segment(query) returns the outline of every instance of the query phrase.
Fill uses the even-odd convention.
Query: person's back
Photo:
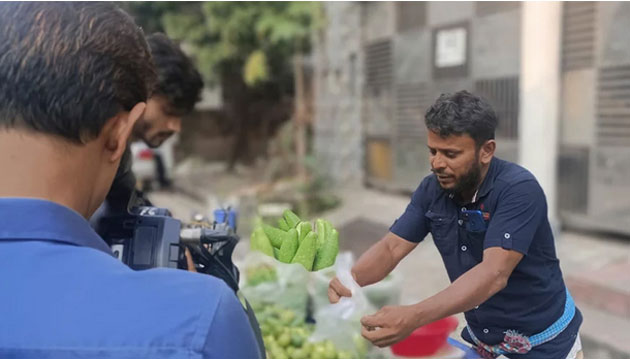
[[[89,229],[89,224],[76,213],[65,207],[49,202],[33,199],[4,199],[0,200],[0,279],[3,294],[0,298],[0,357],[45,358],[257,358],[257,353],[252,351],[253,335],[248,322],[244,319],[243,309],[232,291],[221,280],[208,276],[175,270],[163,269],[133,271],[111,256],[101,239]],[[40,240],[21,240],[11,236]]]
[[[0,181],[0,358],[259,358],[260,352],[247,317],[236,295],[220,280],[199,274],[169,269],[133,271],[114,258],[106,244],[92,229],[87,221],[105,197],[118,166],[134,123],[143,113],[154,73],[146,43],[141,32],[127,15],[110,3],[0,3],[0,167],[3,171]]]

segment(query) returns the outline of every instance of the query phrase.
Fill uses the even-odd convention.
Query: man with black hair
[[[142,117],[155,77],[155,71],[144,35],[128,15],[109,2],[17,2],[0,4],[0,167],[3,171],[0,181],[0,358],[222,358],[259,358],[261,353],[243,308],[233,291],[221,280],[208,276],[172,269],[132,270],[115,258],[107,245],[91,228],[87,220],[101,203],[109,190],[135,123]]]
[[[143,117],[134,125],[133,140],[141,139],[149,148],[156,148],[162,145],[168,138],[181,131],[182,118],[194,110],[195,103],[199,101],[203,83],[201,76],[190,59],[186,56],[182,50],[165,35],[161,33],[155,33],[147,37],[147,39],[158,74],[158,79],[151,96],[147,103],[147,108]],[[159,184],[166,188],[172,184],[166,173],[165,161],[160,152],[155,152],[154,156]]]
[[[351,271],[356,281],[361,287],[380,281],[430,233],[441,255],[451,282],[450,286],[433,296],[414,305],[385,307],[374,314],[362,318],[362,335],[377,346],[388,346],[405,338],[417,328],[450,315],[464,312],[468,324],[462,333],[463,338],[475,346],[483,358],[493,358],[503,354],[511,359],[520,358],[570,359],[581,358],[581,346],[578,331],[583,319],[564,283],[556,254],[553,236],[547,215],[546,198],[534,175],[518,165],[494,157],[496,143],[494,139],[497,117],[487,101],[465,91],[452,94],[444,94],[426,111],[425,122],[428,132],[428,146],[433,174],[425,177],[413,195],[405,211],[394,223],[387,234],[361,256]],[[329,285],[329,299],[334,302],[352,293],[335,277]]]
[[[156,33],[146,37],[157,72],[157,80],[153,86],[151,95],[147,103],[145,113],[134,125],[131,137],[131,141],[142,140],[149,148],[156,148],[160,146],[170,137],[181,131],[182,118],[194,109],[195,103],[199,101],[203,83],[200,75],[192,62],[175,43],[162,33]],[[132,170],[132,159],[131,152],[128,148],[124,154],[118,171],[104,203],[91,220],[92,225],[98,232],[102,233],[100,221],[104,216],[125,212],[134,205],[150,205],[144,194],[136,189],[136,178]],[[155,159],[161,185],[167,186],[171,183],[165,174],[164,160],[159,153],[155,153]]]
[[[146,37],[156,67],[158,78],[153,89],[152,94],[147,103],[147,108],[144,115],[134,127],[133,134],[134,138],[143,140],[149,147],[154,148],[158,147],[167,139],[181,130],[182,117],[190,113],[194,109],[195,103],[199,101],[203,83],[199,73],[190,59],[184,54],[182,50],[165,35],[161,33],[156,33]]]

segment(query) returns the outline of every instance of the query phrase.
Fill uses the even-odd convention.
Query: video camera
[[[196,218],[184,227],[179,220],[175,219],[167,209],[150,206],[135,206],[122,213],[112,214],[101,217],[98,221],[99,234],[110,246],[115,256],[134,270],[142,270],[159,267],[188,269],[185,253],[186,248],[190,251],[197,272],[219,277],[237,294],[239,287],[239,271],[232,261],[232,255],[239,238],[236,233],[237,212],[231,209],[219,209],[214,211],[214,221],[210,222],[203,218]],[[265,359],[265,351],[259,324],[249,303],[244,298],[245,310],[261,350],[262,359]]]
[[[100,234],[111,247],[115,256],[132,269],[139,270],[161,267],[187,269],[185,248],[189,249],[198,272],[215,276],[225,281],[234,291],[238,291],[239,271],[232,261],[232,253],[240,238],[236,235],[236,211],[220,209],[215,211],[215,220],[211,223],[205,220],[197,220],[185,226],[178,220],[172,217],[168,209],[149,206],[133,207],[126,213],[101,217],[98,225]]]

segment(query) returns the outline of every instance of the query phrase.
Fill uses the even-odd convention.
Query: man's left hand
[[[365,316],[361,319],[362,329],[362,336],[378,347],[384,347],[389,346],[406,338],[417,328],[421,325],[417,318],[417,314],[413,306],[386,306],[374,314]]]

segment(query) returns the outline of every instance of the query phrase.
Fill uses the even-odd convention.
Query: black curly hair
[[[427,111],[425,115],[425,122],[426,126],[429,130],[438,134],[442,137],[447,137],[451,135],[461,135],[466,134],[474,139],[478,148],[487,141],[495,138],[495,131],[498,122],[496,114],[488,102],[479,96],[474,95],[467,91],[463,90],[452,94],[442,94],[436,101]]]
[[[180,115],[184,115],[192,111],[196,102],[200,100],[201,91],[203,87],[203,82],[200,74],[196,69],[191,59],[187,57],[177,44],[173,42],[165,35],[161,33],[154,33],[147,37],[147,39],[158,74],[158,80],[155,85],[152,95],[162,95],[169,101],[169,112]]]

